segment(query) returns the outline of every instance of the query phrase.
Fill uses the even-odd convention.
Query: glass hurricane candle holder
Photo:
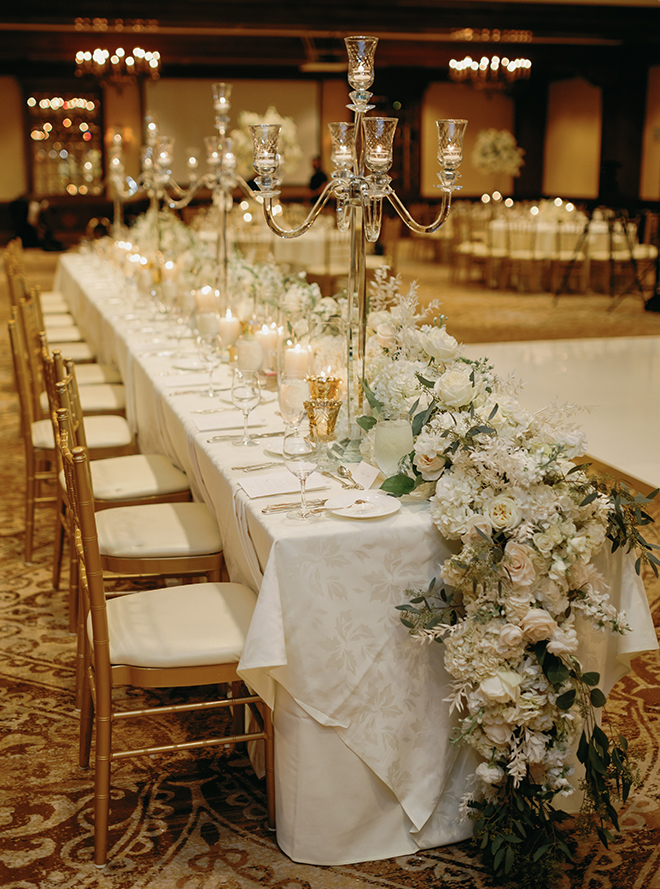
[[[374,78],[374,59],[378,38],[366,36],[354,36],[345,38],[348,57],[348,81],[354,90],[366,90],[372,85]]]
[[[368,169],[374,173],[380,174],[387,173],[393,162],[393,141],[398,121],[396,118],[372,117],[366,117],[362,120],[365,137],[365,163]]]
[[[461,164],[463,157],[463,144],[467,121],[462,119],[436,120],[438,141],[437,152],[437,157],[442,171],[438,175],[441,181],[441,187],[445,189],[456,190],[455,182],[460,176],[455,169]]]
[[[337,400],[319,399],[312,399],[304,404],[309,422],[310,436],[317,444],[317,460],[319,469],[324,470],[330,469],[332,465],[328,453],[328,443],[335,441],[335,427],[342,402]]]

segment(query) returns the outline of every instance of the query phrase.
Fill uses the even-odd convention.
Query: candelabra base
[[[331,454],[337,463],[358,463],[362,461],[362,455],[360,449],[361,441],[359,438],[353,439],[348,438],[334,443],[331,448]]]

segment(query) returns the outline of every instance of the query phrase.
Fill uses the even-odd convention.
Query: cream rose
[[[484,696],[491,701],[503,703],[517,700],[519,689],[522,680],[519,674],[510,670],[499,670],[496,674],[487,678],[480,683],[479,689]]]
[[[431,327],[425,326],[418,333],[418,342],[427,355],[439,362],[446,361],[454,358],[458,351],[458,344],[454,337],[447,333],[445,327]]]
[[[514,541],[509,541],[505,548],[504,557],[502,561],[502,567],[514,585],[530,586],[536,580],[536,570],[532,559],[533,551],[530,547],[524,544],[520,544]]]
[[[553,635],[558,626],[556,622],[548,612],[543,609],[532,608],[527,613],[521,622],[521,627],[526,638],[532,642],[537,642],[546,639],[550,639]]]
[[[471,369],[466,365],[465,367],[457,367],[447,371],[439,377],[434,386],[435,395],[448,407],[453,408],[460,408],[470,403],[476,395],[475,389],[471,377]]]
[[[481,763],[476,769],[476,773],[481,780],[490,785],[495,785],[500,783],[504,780],[506,773],[501,767],[486,763]]]
[[[434,481],[438,479],[444,470],[446,463],[446,459],[443,455],[424,453],[416,453],[413,462],[416,467],[420,472],[423,478],[428,481]]]
[[[495,722],[483,723],[482,728],[487,737],[496,745],[501,746],[505,746],[509,741],[511,737],[511,726],[502,720]]]
[[[390,323],[382,323],[377,328],[376,332],[379,345],[383,348],[392,348],[396,346],[397,339],[396,338],[396,328]]]
[[[392,317],[388,311],[374,311],[369,314],[368,319],[368,325],[372,330],[377,331],[378,327],[383,324],[391,323]]]
[[[515,527],[520,523],[522,516],[522,512],[518,503],[514,497],[506,494],[497,495],[487,502],[485,510],[485,514],[490,520],[495,530],[510,530]]]
[[[467,543],[478,543],[482,538],[479,532],[489,539],[492,537],[493,525],[487,516],[475,513],[469,517],[466,523],[466,529],[461,538],[462,542]]]
[[[508,623],[503,625],[499,633],[498,641],[496,646],[499,653],[504,653],[521,645],[523,638],[523,632],[520,627],[514,624]]]

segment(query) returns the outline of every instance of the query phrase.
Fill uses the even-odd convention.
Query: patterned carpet
[[[255,889],[364,889],[365,885],[382,889],[486,889],[495,885],[486,877],[468,842],[396,859],[338,867],[318,867],[295,864],[282,854],[265,826],[264,789],[242,754],[221,752],[190,753],[119,763],[113,771],[111,861],[102,873],[91,864],[91,774],[79,771],[76,764],[77,718],[73,697],[74,638],[68,634],[64,592],[53,592],[50,577],[52,514],[42,509],[37,525],[37,545],[33,565],[23,564],[23,457],[18,435],[17,410],[6,334],[7,294],[0,284],[0,417],[0,481],[4,494],[0,508],[0,714],[2,757],[0,816],[0,884],[6,889],[75,889],[102,886],[112,889]],[[576,864],[566,872],[561,889],[660,889],[660,659],[655,654],[635,661],[636,672],[618,684],[607,706],[606,719],[631,739],[637,754],[641,780],[621,818],[621,832],[608,851],[591,841],[580,844]],[[51,286],[54,257],[35,253],[29,268],[31,280]],[[656,625],[660,624],[660,582],[645,578]],[[648,333],[648,317],[636,305],[638,334]],[[181,729],[167,724],[163,737],[179,738]],[[481,299],[503,298],[489,293]]]

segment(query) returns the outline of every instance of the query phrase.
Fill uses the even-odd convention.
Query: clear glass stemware
[[[306,520],[313,515],[306,502],[306,480],[317,468],[317,444],[311,437],[307,436],[298,428],[292,428],[285,434],[283,442],[283,455],[285,467],[300,481],[301,507],[287,513],[288,517],[295,520]]]
[[[215,369],[221,364],[222,350],[222,345],[218,334],[198,334],[196,338],[196,342],[200,359],[207,369],[209,373],[209,388],[205,391],[199,392],[200,396],[209,397],[214,397],[219,393],[214,389],[213,382],[213,376]]]
[[[257,371],[234,369],[233,374],[231,396],[233,405],[242,411],[244,419],[243,438],[232,443],[238,446],[257,446],[258,442],[250,438],[248,431],[248,415],[259,404],[261,397],[259,378]]]
[[[305,402],[309,397],[309,386],[306,380],[299,377],[284,374],[280,377],[279,390],[279,410],[286,427],[292,427],[297,428],[305,415]]]

